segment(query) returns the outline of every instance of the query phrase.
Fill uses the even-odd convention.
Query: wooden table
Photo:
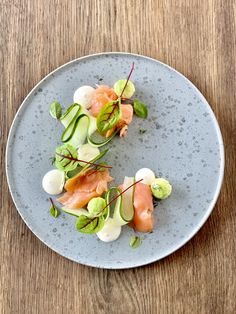
[[[235,216],[236,204],[235,180],[236,172],[236,108],[235,104],[236,80],[236,49],[235,0],[188,0],[184,1],[126,0],[0,0],[0,51],[1,167],[1,195],[0,225],[1,239],[0,262],[1,271],[0,312],[9,314],[42,313],[123,313],[194,313],[236,313],[236,284],[235,280],[236,260],[235,240],[236,222]],[[220,124],[224,139],[226,154],[225,180],[218,202],[212,214],[200,232],[185,246],[174,254],[161,261],[145,267],[122,271],[112,271],[89,268],[72,262],[56,254],[39,241],[26,227],[16,210],[10,197],[5,177],[4,162],[5,145],[10,125],[17,110],[24,98],[36,83],[52,70],[68,61],[81,56],[100,51],[126,51],[147,55],[169,64],[187,76],[203,93],[211,105]]]

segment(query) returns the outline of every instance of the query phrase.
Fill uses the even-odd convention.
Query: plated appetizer
[[[128,225],[138,232],[151,232],[154,227],[153,213],[154,209],[154,198],[165,199],[171,194],[172,187],[168,181],[162,178],[157,178],[152,170],[147,168],[142,168],[132,177],[125,177],[120,186],[109,186],[113,179],[110,173],[112,166],[103,161],[99,162],[108,152],[108,148],[101,151],[101,147],[107,144],[117,133],[121,138],[127,135],[128,128],[133,120],[133,113],[142,118],[146,118],[148,114],[147,106],[138,99],[132,99],[135,92],[135,85],[129,80],[134,68],[134,63],[127,79],[118,80],[112,87],[106,85],[88,86],[81,86],[74,93],[74,102],[63,115],[61,105],[56,101],[51,104],[50,109],[51,116],[57,119],[62,123],[64,130],[61,137],[62,145],[56,148],[53,164],[56,168],[45,174],[42,181],[43,189],[50,195],[60,195],[56,201],[61,204],[61,210],[70,215],[76,216],[76,228],[80,233],[92,234],[96,233],[99,239],[105,242],[115,241],[121,233],[122,226]],[[50,197],[51,206],[50,211],[53,217],[58,217],[60,209],[55,205],[55,201]],[[131,247],[138,247],[141,239],[135,235],[130,242]]]

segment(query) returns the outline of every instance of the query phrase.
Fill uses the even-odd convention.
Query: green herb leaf
[[[59,216],[60,212],[59,210],[55,205],[52,199],[52,198],[49,199],[51,203],[50,212],[50,214],[55,218]]]
[[[139,99],[135,99],[133,103],[134,109],[135,114],[139,117],[143,118],[147,118],[148,114],[148,110],[146,105],[138,100]]]
[[[139,132],[139,134],[143,134],[148,130],[144,129],[140,129]]]
[[[51,103],[50,108],[50,114],[53,118],[57,119],[61,119],[60,118],[62,114],[62,109],[60,103],[56,101],[55,101]]]
[[[82,233],[91,234],[96,233],[102,229],[104,225],[105,221],[104,217],[103,216],[95,217],[91,218],[84,215],[82,215],[77,218],[76,225],[77,230]]]
[[[50,157],[49,160],[52,166],[53,165],[54,165],[56,159],[54,155],[53,157]]]
[[[141,241],[140,237],[136,236],[131,236],[130,241],[130,247],[134,248],[134,249],[139,247],[140,246],[142,241]]]
[[[77,151],[73,146],[68,144],[65,144],[56,148],[55,161],[55,165],[59,170],[68,171],[74,170],[78,165],[78,161],[74,160],[73,159],[73,157],[75,160],[77,158]],[[66,158],[62,156],[68,156],[68,158]],[[72,159],[68,159],[71,158],[72,158]]]
[[[56,207],[55,206],[51,206],[50,208],[50,212],[51,214],[54,218],[58,217],[59,213]]]
[[[100,132],[103,133],[114,127],[118,122],[121,117],[121,112],[120,99],[114,101],[112,101],[108,103],[105,105],[104,106],[97,117],[97,127]]]

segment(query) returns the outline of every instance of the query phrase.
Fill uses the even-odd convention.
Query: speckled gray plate
[[[48,75],[27,96],[20,108],[13,123],[8,140],[6,161],[8,182],[14,202],[22,218],[35,235],[49,247],[60,254],[76,262],[96,267],[117,269],[135,267],[156,261],[170,254],[185,244],[199,229],[204,223],[213,209],[221,187],[224,167],[224,154],[221,133],[213,112],[205,99],[193,84],[182,75],[168,66],[155,60],[143,56],[124,53],[102,53],[81,58],[68,63]],[[113,165],[112,174],[117,184],[122,182],[125,175],[133,176],[140,167],[148,167],[154,170],[157,175],[168,178],[173,186],[173,192],[170,198],[160,203],[155,209],[155,229],[153,233],[144,235],[143,244],[137,250],[129,248],[129,241],[132,231],[129,227],[124,227],[121,237],[113,243],[104,243],[98,240],[96,235],[82,235],[75,230],[75,218],[62,213],[56,220],[50,216],[48,197],[41,187],[42,176],[51,168],[50,159],[53,155],[55,147],[60,143],[62,126],[49,116],[49,104],[56,99],[66,107],[72,103],[74,90],[84,84],[93,86],[98,83],[113,85],[117,79],[126,77],[134,60],[135,68],[132,78],[136,86],[136,96],[148,104],[149,116],[147,120],[135,118],[125,139],[116,138],[110,145],[110,151],[106,161]],[[147,129],[146,133],[139,135],[139,129]]]

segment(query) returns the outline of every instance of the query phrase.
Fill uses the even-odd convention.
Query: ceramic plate
[[[72,61],[55,70],[42,80],[28,95],[21,106],[13,122],[8,141],[6,162],[8,182],[15,205],[24,221],[34,234],[50,248],[71,260],[87,265],[104,268],[119,269],[139,266],[156,261],[172,253],[193,237],[209,216],[218,197],[223,177],[224,161],[223,142],[217,121],[208,103],[195,86],[181,74],[164,64],[148,57],[125,53],[104,53],[88,56]],[[126,226],[118,240],[111,243],[103,243],[94,235],[83,235],[75,230],[75,217],[63,213],[56,219],[50,216],[48,197],[41,187],[41,181],[44,174],[51,169],[50,159],[53,155],[56,146],[60,144],[62,126],[49,116],[49,105],[53,100],[57,100],[66,107],[72,103],[74,90],[82,85],[108,84],[112,86],[117,79],[126,78],[133,61],[136,68],[131,77],[136,87],[136,96],[147,104],[149,109],[149,117],[145,120],[135,117],[129,129],[128,136],[123,139],[117,137],[109,145],[110,151],[106,159],[113,166],[112,173],[116,184],[123,182],[124,175],[133,176],[139,168],[148,167],[154,170],[157,176],[168,178],[173,186],[173,192],[170,198],[160,203],[155,210],[155,228],[153,233],[143,235],[143,244],[137,249],[131,249],[128,244],[133,231]],[[139,133],[140,128],[147,130],[143,135]]]

